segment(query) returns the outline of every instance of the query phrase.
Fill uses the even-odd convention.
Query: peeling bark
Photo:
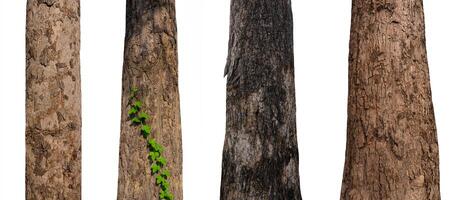
[[[79,0],[27,0],[26,47],[26,191],[26,199],[74,200],[81,199],[81,102],[80,79],[80,20]]]
[[[174,195],[174,199],[178,200],[182,199],[182,149],[178,86],[178,71],[175,8],[175,0],[127,0],[126,31],[122,91],[122,103],[120,153],[118,195],[117,199],[126,200],[143,200],[158,199],[159,189],[155,181],[155,176],[151,175],[147,144],[146,140],[141,136],[137,126],[132,126],[127,113],[129,108],[130,88],[135,87],[139,88],[138,97],[143,103],[143,109],[152,117],[147,123],[153,127],[152,137],[165,147],[164,155],[167,159],[167,166],[171,174],[169,181],[171,185],[170,190]]]
[[[299,160],[296,135],[294,70],[293,49],[293,24],[290,0],[271,1],[267,0],[231,0],[231,18],[229,51],[225,73],[227,77],[227,122],[222,168],[221,199],[301,199],[298,168]]]
[[[349,91],[347,148],[341,199],[345,200],[387,200],[436,200],[440,199],[439,182],[439,169],[438,146],[435,121],[431,93],[428,64],[426,54],[423,6],[422,0],[407,1],[403,0],[375,1],[353,0],[349,64]]]

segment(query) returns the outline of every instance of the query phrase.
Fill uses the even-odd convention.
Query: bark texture
[[[429,73],[426,54],[423,6],[422,0],[381,0],[375,1],[353,0],[351,38],[350,43],[349,76],[348,133],[347,148],[341,199],[354,200],[440,200],[439,186],[438,147],[433,107],[431,96]]]
[[[26,46],[26,199],[71,200],[81,199],[81,103],[79,51],[80,47],[80,20],[79,0],[27,0]]]
[[[229,50],[225,72],[227,76],[227,123],[223,155],[222,168],[221,199],[301,199],[298,164],[299,160],[296,134],[294,70],[293,47],[293,22],[290,0],[231,0],[231,18]]]
[[[159,190],[157,186],[155,176],[151,175],[147,144],[146,140],[141,135],[137,126],[133,126],[128,116],[130,92],[131,87],[137,87],[139,90],[137,98],[143,102],[143,110],[148,113],[151,117],[148,123],[153,129],[152,137],[165,147],[164,155],[167,159],[167,167],[171,174],[169,181],[171,185],[170,190],[174,195],[174,199],[182,200],[182,148],[179,103],[178,82],[178,71],[175,8],[175,0],[127,0],[126,31],[123,73],[120,154],[118,192],[118,199],[125,200],[145,200],[158,199]]]

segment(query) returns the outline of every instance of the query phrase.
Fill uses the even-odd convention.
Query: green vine
[[[149,151],[148,158],[151,163],[150,167],[152,175],[156,176],[156,183],[160,188],[159,195],[159,199],[164,200],[173,200],[173,194],[169,191],[170,185],[168,178],[170,177],[170,173],[168,169],[164,169],[167,163],[166,159],[163,155],[164,147],[160,144],[153,138],[151,138],[152,127],[146,123],[151,118],[148,114],[143,111],[143,103],[137,99],[138,88],[133,87],[130,92],[131,92],[129,101],[131,106],[128,112],[128,114],[133,125],[137,125],[140,126],[140,132],[143,137],[147,140],[147,146]]]

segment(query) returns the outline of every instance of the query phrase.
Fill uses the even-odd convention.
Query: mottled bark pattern
[[[223,157],[222,172],[221,199],[301,199],[298,168],[299,160],[296,133],[294,72],[293,49],[293,26],[291,6],[290,0],[231,0],[231,25],[230,30],[229,53],[225,72],[227,76],[227,123]]]
[[[147,200],[158,199],[159,189],[155,181],[155,176],[151,175],[147,144],[146,140],[141,135],[137,126],[132,126],[128,116],[130,89],[134,86],[140,89],[137,98],[143,102],[143,110],[149,114],[151,118],[148,123],[153,129],[152,137],[165,147],[164,155],[167,159],[167,166],[171,174],[169,181],[171,185],[170,190],[174,195],[174,199],[182,200],[182,148],[179,103],[178,84],[178,71],[175,11],[175,0],[127,0],[126,30],[124,64],[123,68],[122,103],[120,151],[118,194],[118,200]]]
[[[346,200],[436,200],[440,199],[439,187],[438,146],[429,79],[429,73],[426,54],[424,18],[422,0],[380,0],[376,1],[354,0],[353,4],[350,48],[348,126],[348,137],[346,157],[341,199]]]
[[[43,200],[74,200],[81,199],[81,103],[79,53],[80,43],[80,20],[79,0],[27,0],[26,57],[26,183],[26,199]]]

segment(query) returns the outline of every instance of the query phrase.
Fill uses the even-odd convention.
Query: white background
[[[295,31],[295,48],[297,108],[297,120],[300,156],[300,169],[302,196],[304,200],[316,199],[333,200],[339,198],[344,161],[346,125],[347,81],[347,63],[351,4],[350,0],[319,1],[315,0],[293,0],[293,7]],[[229,17],[229,0],[177,0],[180,87],[184,154],[184,197],[188,200],[206,199],[210,200],[219,199],[222,151],[225,125],[225,81],[223,73],[227,52]],[[84,200],[111,200],[116,198],[117,189],[121,78],[125,21],[125,0],[81,0],[81,55],[83,123],[82,134],[82,192]],[[428,53],[435,109],[439,136],[442,198],[448,200],[466,199],[466,181],[468,177],[468,58],[467,0],[430,1],[425,0]],[[24,200],[25,164],[24,109],[25,99],[25,0],[0,0],[0,200]]]

